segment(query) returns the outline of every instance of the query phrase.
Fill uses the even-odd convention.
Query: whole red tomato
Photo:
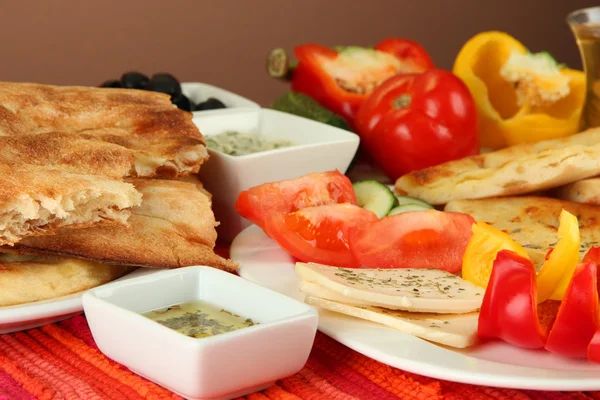
[[[374,161],[390,179],[395,179],[409,172],[479,153],[479,142],[477,128],[477,111],[469,90],[461,80],[450,72],[433,68],[421,74],[398,75],[389,79],[376,89],[361,106],[357,114],[356,128],[361,137],[362,144]]]

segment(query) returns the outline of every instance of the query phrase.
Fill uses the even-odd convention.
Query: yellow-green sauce
[[[217,151],[230,155],[239,156],[286,147],[294,146],[292,142],[284,140],[271,140],[263,137],[257,134],[237,132],[238,131],[227,131],[216,135],[205,136],[206,144],[208,148]]]
[[[195,301],[172,306],[144,313],[142,315],[178,332],[190,337],[197,338],[203,338],[225,333],[252,326],[258,324],[248,318],[245,318],[203,301]]]

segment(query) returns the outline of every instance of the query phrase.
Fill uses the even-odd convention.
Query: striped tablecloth
[[[92,400],[109,399],[180,399],[176,395],[134,374],[124,367],[108,359],[97,349],[84,316],[79,315],[62,322],[27,331],[0,336],[0,400],[63,399],[88,399]],[[296,400],[384,400],[467,399],[471,400],[534,399],[571,400],[600,399],[600,392],[554,392],[524,391],[488,388],[442,381],[416,375],[387,366],[357,353],[319,333],[306,366],[298,374],[279,381],[265,391],[247,396],[247,400],[263,400],[267,399]]]

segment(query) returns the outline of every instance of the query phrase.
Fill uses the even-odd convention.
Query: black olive
[[[100,85],[100,87],[115,88],[120,88],[121,86],[120,81],[118,80],[107,80]]]
[[[123,88],[134,89],[146,89],[149,82],[149,78],[145,75],[141,73],[137,72],[129,72],[124,74],[123,74],[120,81]]]
[[[186,111],[192,111],[190,101],[185,95],[181,94],[179,96],[171,98],[171,102],[177,106],[179,108]]]
[[[182,94],[180,83],[173,75],[166,73],[160,73],[152,76],[152,78],[148,86],[148,89],[154,91],[168,94],[174,97],[176,97]]]
[[[201,103],[200,103],[195,107],[195,111],[210,110],[226,108],[225,104],[223,103],[219,100],[211,97],[205,101]]]

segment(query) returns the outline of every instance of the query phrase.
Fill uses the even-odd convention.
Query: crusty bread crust
[[[89,138],[121,146],[132,151],[134,158],[134,167],[128,176],[149,177],[159,176],[171,178],[197,172],[208,156],[203,137],[192,121],[192,114],[178,109],[170,101],[169,95],[140,90],[67,86],[55,86],[25,83],[0,82],[0,136],[16,137],[35,134],[47,134],[53,132],[71,135],[83,134]]]

